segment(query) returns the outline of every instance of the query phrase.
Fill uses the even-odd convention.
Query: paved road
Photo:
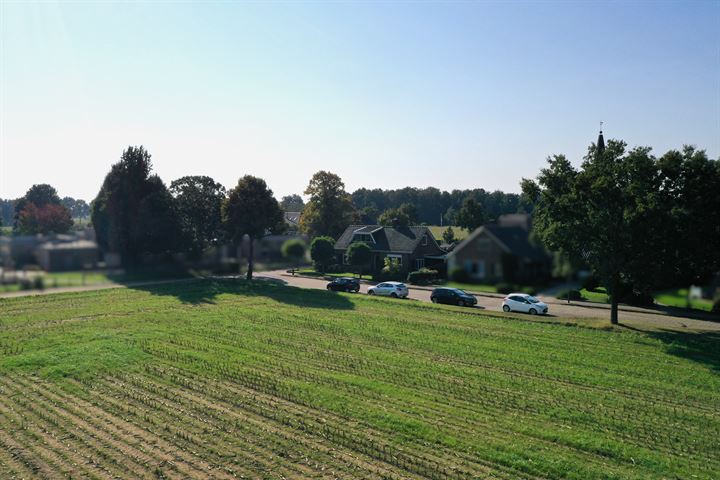
[[[707,314],[698,313],[697,318],[690,318],[678,316],[670,309],[652,309],[636,307],[622,306],[620,310],[620,321],[623,325],[644,330],[650,330],[669,329],[679,331],[709,331],[720,332],[720,317]],[[550,317],[559,318],[587,320],[588,323],[597,324],[603,322],[609,323],[610,310],[608,305],[586,302],[574,302],[568,303],[551,297],[539,296],[549,307]],[[290,285],[305,288],[325,289],[328,281],[323,279],[293,276],[289,275],[283,270],[259,273],[258,276],[282,281]],[[502,311],[501,306],[503,295],[495,294],[477,294],[478,303],[477,310]],[[430,302],[431,289],[425,288],[410,287],[410,298],[422,301]],[[369,284],[362,283],[360,293],[366,294]]]

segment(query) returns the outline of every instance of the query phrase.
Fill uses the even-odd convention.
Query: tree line
[[[66,233],[73,225],[73,221],[66,222],[67,214],[71,219],[88,219],[90,210],[89,205],[83,200],[70,197],[60,198],[53,186],[45,184],[38,184],[32,186],[24,196],[18,199],[0,199],[0,226],[9,226],[19,233],[28,234]],[[22,217],[23,221],[19,222]]]

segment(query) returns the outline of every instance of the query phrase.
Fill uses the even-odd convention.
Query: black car
[[[431,294],[431,301],[434,303],[438,303],[472,307],[477,304],[477,299],[472,295],[467,293],[460,289],[452,288],[435,288]]]
[[[352,278],[344,277],[334,279],[332,282],[327,284],[327,290],[333,291],[337,291],[350,292],[357,293],[360,289],[360,284],[359,280]]]

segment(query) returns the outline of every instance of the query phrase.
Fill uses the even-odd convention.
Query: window
[[[394,254],[389,254],[388,253],[387,258],[389,258],[391,262],[395,263],[397,265],[402,266],[402,255]]]
[[[418,270],[422,268],[424,268],[425,265],[424,258],[418,258],[420,259],[416,259],[415,264],[416,270]]]
[[[427,246],[428,244],[428,238],[427,234],[424,234],[422,238],[422,244],[423,246]]]
[[[349,265],[348,255],[346,254],[347,253],[343,254],[343,264],[345,265]]]

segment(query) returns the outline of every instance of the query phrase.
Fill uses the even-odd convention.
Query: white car
[[[536,298],[530,295],[522,293],[511,293],[505,297],[502,303],[502,307],[503,311],[508,312],[512,311],[528,313],[532,315],[541,314],[547,314],[548,310],[548,305]]]
[[[368,288],[368,295],[390,296],[396,298],[407,298],[409,293],[408,287],[403,282],[384,282]]]

